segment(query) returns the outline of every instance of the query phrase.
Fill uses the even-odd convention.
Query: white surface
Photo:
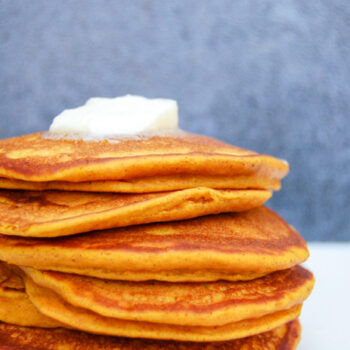
[[[82,106],[72,109],[65,110],[54,119],[50,127],[50,132],[54,134],[75,134],[89,136],[130,135],[136,135],[146,132],[153,132],[162,130],[177,129],[178,125],[178,108],[176,100],[164,99],[149,99],[141,96],[127,95],[122,97],[110,98],[91,98]]]
[[[303,265],[309,269],[315,274],[316,282],[313,292],[308,300],[305,302],[300,320],[302,325],[302,340],[297,350],[350,350],[350,243],[309,243],[310,259]]]

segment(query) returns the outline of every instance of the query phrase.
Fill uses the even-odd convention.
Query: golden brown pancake
[[[24,283],[20,277],[12,273],[12,271],[6,267],[6,264],[0,262],[0,320],[4,322],[10,323],[22,326],[30,326],[45,327],[49,328],[62,326],[57,322],[45,316],[38,311],[31,302],[25,292]],[[1,342],[0,344],[0,350],[1,348]]]
[[[154,222],[180,220],[211,214],[226,212],[247,210],[261,205],[271,196],[271,192],[263,190],[216,190],[202,187],[185,190],[147,194],[116,194],[54,191],[36,192],[0,190],[0,230],[2,234],[32,237],[52,237],[61,236],[96,230]]]
[[[192,341],[219,341],[237,339],[257,334],[271,330],[295,319],[299,316],[301,309],[301,304],[293,306],[292,308],[275,312],[261,317],[249,319],[231,323],[221,326],[182,326],[138,321],[122,320],[114,318],[105,317],[88,310],[74,306],[66,302],[55,293],[48,289],[39,286],[33,282],[30,278],[25,278],[26,291],[30,299],[40,312],[47,316],[67,325],[72,328],[98,334],[117,336],[124,336],[134,338],[145,338],[169,340]]]
[[[241,213],[215,215],[177,222],[142,225],[88,233],[79,235],[51,239],[15,237],[0,235],[0,260],[17,265],[33,267],[39,269],[69,272],[103,278],[111,278],[130,280],[134,278],[139,281],[150,278],[168,281],[208,281],[225,277],[229,279],[237,280],[236,274],[246,274],[254,278],[259,274],[264,274],[279,270],[286,269],[305,261],[309,255],[306,244],[300,235],[277,214],[265,207],[261,207]]]
[[[147,282],[133,282],[104,280],[57,272],[40,271],[29,268],[23,268],[27,275],[38,285],[53,291],[68,303],[78,307],[90,310],[100,315],[111,318],[189,326],[220,326],[230,323],[252,318],[259,317],[292,307],[297,304],[301,304],[309,295],[313,287],[314,281],[312,274],[300,266],[273,273],[261,278],[246,282],[232,282],[222,281],[207,283],[172,283],[151,281]]]
[[[38,328],[27,328],[14,326],[0,323],[0,349],[7,350],[112,350],[215,350],[295,350],[300,338],[301,329],[299,321],[295,320],[273,330],[258,335],[236,340],[223,342],[207,343],[180,342],[139,339],[122,338],[94,335],[82,332],[63,329],[50,330]]]
[[[39,182],[56,181],[87,182],[85,181],[132,179],[141,177],[183,174],[192,175],[212,175],[216,176],[255,175],[279,179],[283,178],[288,173],[288,163],[270,156],[262,155],[230,145],[208,137],[182,132],[173,135],[129,138],[107,141],[85,141],[54,139],[49,139],[40,133],[12,138],[0,141],[0,177],[5,178]]]
[[[281,186],[279,179],[272,178],[264,176],[252,175],[221,176],[201,175],[183,175],[154,176],[148,177],[143,177],[126,180],[107,180],[80,182],[55,181],[47,182],[35,182],[11,179],[4,178],[0,178],[0,188],[11,189],[18,189],[34,191],[51,190],[98,192],[127,193],[147,193],[169,191],[199,187],[206,187],[218,189],[256,189],[279,190]]]

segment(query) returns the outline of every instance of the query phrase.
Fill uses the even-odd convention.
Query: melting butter
[[[141,96],[127,95],[122,97],[110,98],[91,98],[82,106],[72,109],[65,110],[54,118],[49,130],[50,136],[71,135],[82,136],[82,138],[93,137],[128,136],[174,130],[178,130],[178,106],[176,100],[166,99],[149,99]]]

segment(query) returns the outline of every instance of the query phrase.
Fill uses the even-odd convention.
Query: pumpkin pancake
[[[5,322],[23,326],[30,326],[45,327],[49,328],[62,326],[57,322],[45,316],[38,311],[31,302],[25,292],[24,284],[21,277],[13,274],[11,270],[7,268],[6,264],[0,262],[0,320]],[[0,344],[0,350],[1,348],[1,342]]]
[[[156,176],[119,180],[106,180],[82,182],[53,181],[49,182],[35,182],[11,179],[4,178],[0,178],[0,188],[11,189],[18,189],[34,191],[51,190],[74,191],[99,192],[126,193],[147,193],[169,191],[199,187],[206,187],[218,189],[256,189],[279,190],[281,186],[278,179],[255,175],[218,176],[202,175],[187,175],[184,174],[180,175]]]
[[[0,259],[12,264],[37,268],[43,270],[52,270],[74,273],[103,278],[111,278],[130,280],[134,278],[139,281],[151,278],[167,281],[212,281],[221,278],[237,280],[237,275],[255,278],[257,274],[265,274],[275,271],[289,268],[306,260],[309,255],[306,244],[302,237],[277,214],[264,206],[246,212],[208,216],[184,221],[143,225],[93,232],[67,237],[60,237],[51,239],[15,237],[0,235]]]
[[[219,341],[237,339],[257,334],[271,330],[295,319],[300,315],[302,304],[296,305],[289,309],[279,311],[257,318],[253,318],[231,323],[221,326],[209,327],[211,326],[182,326],[138,321],[122,320],[114,318],[105,317],[91,311],[74,306],[66,302],[55,293],[48,289],[39,286],[33,282],[30,278],[25,278],[26,291],[30,299],[40,312],[47,316],[67,325],[72,328],[98,334],[117,336],[124,336],[134,338],[145,338],[169,340],[192,341]]]
[[[178,350],[278,350],[295,350],[300,338],[301,328],[298,320],[294,320],[275,329],[258,335],[232,341],[209,343],[178,342],[141,339],[122,338],[94,335],[82,332],[63,329],[50,330],[38,328],[31,328],[19,327],[0,323],[0,349],[13,350],[91,350]]]
[[[51,237],[69,235],[96,230],[154,222],[180,220],[211,214],[245,210],[262,205],[271,195],[271,191],[261,190],[217,190],[201,187],[184,190],[146,194],[116,194],[54,191],[36,192],[0,190],[0,230],[1,234],[35,237]]]
[[[224,143],[209,137],[182,132],[171,133],[173,134],[144,137],[135,137],[101,141],[87,141],[55,139],[47,137],[40,133],[11,138],[0,141],[0,177],[19,180],[40,182],[57,181],[84,182],[88,181],[132,179],[142,177],[186,174],[191,175],[212,175],[216,176],[257,175],[279,180],[287,174],[289,166],[286,162],[267,155],[262,155]]]
[[[219,326],[247,319],[259,317],[289,308],[304,301],[310,295],[314,283],[313,274],[300,266],[289,269],[276,272],[261,278],[246,282],[232,282],[222,281],[205,283],[132,282],[104,280],[57,272],[40,271],[29,268],[23,268],[27,275],[38,285],[53,291],[68,303],[81,308],[87,309],[106,317],[129,320],[170,324],[186,326]]]

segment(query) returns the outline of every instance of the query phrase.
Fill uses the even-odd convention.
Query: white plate
[[[302,325],[302,339],[297,350],[350,350],[350,243],[328,243],[309,243],[310,257],[304,265],[314,273],[316,279],[316,283],[313,292],[307,301],[305,302],[300,320]]]

